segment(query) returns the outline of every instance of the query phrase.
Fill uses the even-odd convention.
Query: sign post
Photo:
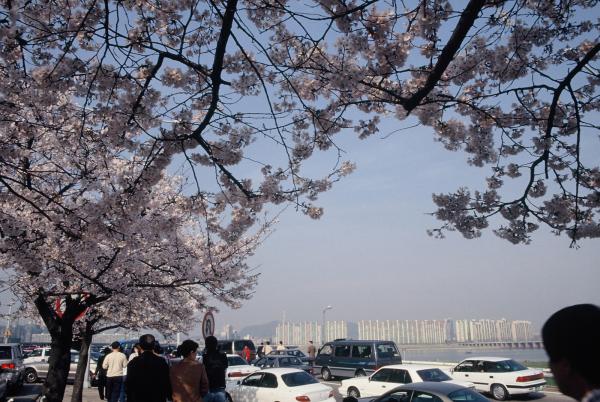
[[[202,334],[204,339],[205,339],[209,336],[210,336],[214,335],[215,323],[215,321],[214,316],[210,310],[209,309],[204,316],[202,323]]]

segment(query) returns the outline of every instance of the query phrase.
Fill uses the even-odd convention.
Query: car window
[[[290,359],[288,357],[284,357],[280,359],[279,360],[280,367],[290,366]]]
[[[35,349],[37,350],[33,350],[29,355],[31,357],[41,357],[42,355],[42,349]]]
[[[331,345],[326,345],[322,347],[319,352],[319,355],[326,356],[330,356],[332,353],[332,349]]]
[[[451,377],[449,376],[441,370],[436,368],[430,369],[417,370],[417,373],[423,381],[427,381],[438,382],[451,380]]]
[[[228,366],[234,366],[243,365],[247,365],[248,363],[242,358],[238,356],[228,356],[227,358],[228,362]]]
[[[243,380],[241,384],[245,386],[247,386],[258,387],[263,374],[262,373],[258,373],[256,374],[252,374],[248,376]]]
[[[300,372],[295,372],[281,375],[281,377],[284,383],[289,387],[304,386],[302,385],[313,384],[318,383],[318,381],[311,375],[303,371],[298,371]]]
[[[412,397],[411,402],[442,402],[442,400],[438,397],[434,395],[425,392],[419,391],[414,391]]]
[[[351,348],[350,345],[341,345],[335,347],[335,351],[334,355],[337,357],[349,357],[350,355]]]
[[[266,364],[267,359],[266,358],[262,358],[258,360],[255,364],[257,366],[262,366]]]
[[[268,357],[270,358],[267,358],[267,363],[266,361],[267,366],[272,367],[277,367],[276,361],[277,359],[272,357]]]
[[[277,388],[278,385],[276,376],[274,374],[270,373],[264,373],[263,377],[260,383],[260,387],[267,388]]]
[[[302,365],[302,361],[299,359],[295,357],[290,357],[289,360],[291,365]]]
[[[387,394],[386,394],[375,401],[379,402],[409,402],[410,400],[410,392],[404,391],[398,391]]]
[[[475,370],[475,363],[476,362],[468,360],[470,361],[464,361],[454,368],[454,371],[459,372],[474,372]]]
[[[15,354],[16,358],[21,359],[23,358],[22,354],[22,350],[21,350],[20,346],[16,346],[14,350],[15,350]]]
[[[483,397],[480,393],[467,389],[461,389],[448,394],[448,396],[452,401],[461,402],[467,401],[478,402],[488,402],[487,398]]]
[[[11,348],[10,346],[1,346],[0,349],[0,359],[12,359]]]
[[[359,358],[371,358],[372,356],[372,350],[371,345],[354,345],[352,348],[352,357]]]
[[[389,369],[380,369],[371,376],[371,381],[387,382],[393,370]]]
[[[484,366],[486,367],[486,371],[495,372],[510,372],[517,371],[526,370],[527,368],[521,364],[511,359],[506,360],[495,362],[484,362]]]
[[[219,342],[218,347],[219,345],[219,350],[227,353],[231,353],[232,351],[232,342],[228,341],[230,342],[224,341],[226,342]]]
[[[388,382],[395,383],[399,383],[406,384],[404,383],[409,383],[412,381],[406,381],[406,377],[408,373],[407,374],[406,370],[400,369],[392,369],[390,373],[390,375],[388,379]],[[410,376],[407,377],[410,379]]]
[[[399,356],[399,353],[394,343],[386,343],[384,344],[380,344],[376,345],[377,355],[380,358],[389,358],[397,356]]]

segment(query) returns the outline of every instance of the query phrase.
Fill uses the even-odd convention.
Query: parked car
[[[360,398],[358,401],[363,402],[458,402],[489,402],[488,399],[472,389],[466,388],[456,384],[445,382],[418,382],[407,384],[394,388],[380,396],[375,398],[371,397]]]
[[[246,360],[237,355],[229,354],[227,355],[228,365],[226,371],[226,381],[237,381],[246,376],[261,369],[249,364]]]
[[[45,379],[47,376],[49,365],[48,360],[43,361],[38,361],[30,363],[25,366],[25,382],[30,383],[34,383]],[[72,381],[74,380],[79,360],[79,352],[75,350],[71,350],[71,362],[67,380]],[[96,360],[90,359],[90,372],[94,373],[96,364]]]
[[[2,369],[2,374],[6,379],[9,392],[17,391],[23,385],[25,369],[23,362],[23,357],[20,344],[14,343],[8,343],[4,344],[0,344],[0,369]]]
[[[369,375],[384,365],[397,364],[402,364],[401,356],[395,343],[391,341],[367,340],[336,340],[336,341],[325,343],[316,356],[314,363],[315,372],[320,372],[323,379],[327,381],[335,377],[359,377]]]
[[[481,392],[490,392],[495,399],[500,400],[506,400],[510,395],[523,394],[542,391],[546,383],[543,372],[539,370],[530,369],[511,359],[499,357],[473,357],[464,360],[451,370],[453,379],[473,382],[477,390]]]
[[[8,380],[6,374],[5,374],[3,369],[0,369],[0,401],[5,401],[7,398],[9,390],[8,385]]]
[[[299,369],[304,371],[310,374],[313,374],[313,367],[303,362],[299,359],[293,356],[285,355],[273,355],[269,354],[255,361],[253,365],[262,369],[267,368],[289,367]]]
[[[380,395],[393,388],[405,384],[428,381],[437,382],[448,382],[457,384],[474,390],[475,388],[473,383],[454,380],[447,374],[439,368],[425,365],[402,365],[394,365],[384,366],[368,377],[362,377],[343,380],[339,389],[340,394],[356,397],[355,398]]]
[[[259,371],[251,374],[237,383],[230,385],[226,390],[226,394],[229,401],[238,402],[258,402],[269,401],[292,402],[302,401],[319,402],[323,401],[328,402],[335,402],[333,389],[320,383],[314,377],[302,370],[290,368],[273,368]]]
[[[294,356],[301,360],[301,361],[306,363],[310,362],[308,356],[304,354],[301,350],[297,349],[286,349],[284,350],[275,350],[271,351],[268,355],[289,355]]]
[[[218,340],[219,350],[227,354],[235,354],[241,356],[244,346],[248,346],[251,352],[250,361],[254,360],[256,357],[256,349],[254,344],[252,340]]]
[[[28,356],[22,362],[26,365],[36,362],[47,362],[49,358],[50,351],[51,347],[40,347],[42,348],[37,348],[29,352]],[[72,349],[70,353],[78,353],[77,351]]]

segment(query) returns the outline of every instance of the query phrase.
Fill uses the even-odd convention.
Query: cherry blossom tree
[[[540,224],[575,240],[600,236],[598,217],[600,176],[593,134],[598,131],[598,23],[592,13],[597,0],[471,0],[461,5],[442,0],[320,0],[299,2],[282,0],[186,0],[136,1],[55,0],[47,1],[3,0],[0,4],[0,190],[0,256],[2,267],[13,271],[55,338],[53,363],[57,377],[49,400],[60,398],[74,319],[87,308],[107,302],[113,297],[165,287],[201,286],[208,274],[208,293],[234,302],[247,296],[253,282],[243,268],[244,244],[254,244],[265,204],[291,203],[314,219],[323,215],[316,198],[354,168],[336,144],[336,136],[349,131],[363,139],[377,133],[383,120],[399,120],[431,127],[435,137],[449,150],[466,152],[472,165],[492,167],[484,190],[461,188],[454,193],[433,195],[442,226],[431,232],[442,237],[446,230],[456,230],[471,239],[492,223],[496,234],[514,243],[527,243]],[[314,174],[307,161],[324,150],[335,157],[330,170]],[[51,299],[64,296],[66,312],[58,320],[51,308]]]

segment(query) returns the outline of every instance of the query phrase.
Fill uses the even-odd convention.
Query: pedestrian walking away
[[[106,356],[103,361],[102,366],[106,371],[106,399],[110,402],[118,402],[120,396],[121,388],[123,384],[123,380],[124,370],[127,366],[127,358],[120,350],[120,346],[119,342],[114,342],[111,344],[112,352],[107,355]]]
[[[126,385],[127,402],[166,402],[171,396],[172,390],[169,375],[169,368],[167,362],[162,357],[154,355],[154,349],[156,341],[154,336],[150,334],[141,335],[139,342],[142,352],[139,356],[133,359],[128,365]]]
[[[271,345],[269,341],[266,341],[266,344],[263,349],[263,354],[266,355],[267,355],[273,350]]]
[[[197,356],[198,344],[191,340],[185,340],[177,349],[178,354],[184,358],[181,361],[173,365],[170,370],[170,377],[172,389],[172,402],[203,402],[203,398],[209,391],[209,384],[207,374],[204,365],[197,360]]]
[[[564,308],[555,313],[547,320],[542,329],[543,344],[549,357],[549,365],[559,389],[563,393],[581,402],[600,402],[600,371],[597,366],[600,359],[600,307],[592,304],[580,304]]]
[[[307,350],[308,355],[310,364],[314,366],[314,362],[316,354],[316,348],[314,345],[312,340],[310,340],[308,345]]]
[[[251,349],[247,346],[249,345],[245,345],[242,351],[242,355],[245,360],[249,363],[250,363],[251,359]]]
[[[226,355],[218,350],[218,342],[216,337],[212,336],[208,336],[205,340],[205,352],[203,355],[203,363],[205,367],[209,384],[209,391],[204,400],[204,402],[226,402],[225,388],[226,384],[225,375],[228,364]]]
[[[111,352],[111,348],[105,347],[102,351],[102,353],[99,358],[97,363],[96,368],[94,375],[98,389],[98,392],[100,400],[105,400],[106,375],[107,370],[102,367],[105,357]]]

